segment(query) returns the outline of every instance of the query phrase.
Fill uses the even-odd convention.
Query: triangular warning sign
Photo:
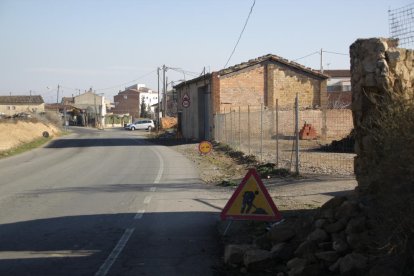
[[[250,169],[225,206],[220,215],[222,220],[228,219],[237,220],[249,220],[272,221],[278,221],[282,219],[282,217],[255,169]]]

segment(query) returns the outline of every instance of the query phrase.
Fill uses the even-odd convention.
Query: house
[[[324,74],[328,75],[329,77],[327,84],[328,103],[327,107],[330,108],[340,109],[343,108],[351,108],[352,99],[351,80],[351,74],[350,70],[324,70]]]
[[[0,114],[4,114],[8,116],[12,116],[16,114],[24,112],[25,113],[40,113],[45,111],[45,104],[42,96],[38,95],[33,95],[29,96],[0,96]]]
[[[80,110],[85,116],[85,125],[92,125],[96,126],[100,125],[103,127],[105,124],[106,106],[105,101],[105,97],[101,94],[95,94],[91,89],[84,93],[77,96],[73,97],[73,103],[67,102],[67,103]]]
[[[214,125],[213,114],[228,112],[232,109],[239,108],[243,110],[264,108],[274,109],[277,104],[279,108],[293,108],[296,92],[298,95],[301,107],[312,108],[318,108],[327,104],[327,98],[326,89],[328,76],[294,62],[289,61],[278,56],[269,54],[219,71],[203,75],[194,79],[183,82],[175,86],[178,96],[179,124],[183,137],[197,139],[214,139]]]
[[[146,87],[142,84],[136,84],[130,87],[126,87],[124,91],[119,91],[118,95],[114,96],[114,102],[115,106],[111,111],[115,114],[129,114],[135,119],[140,117],[141,102],[144,101],[146,106],[151,106],[158,102],[158,94],[150,89]]]

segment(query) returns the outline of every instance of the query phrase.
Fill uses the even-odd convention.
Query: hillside
[[[40,121],[34,120],[0,120],[0,151],[7,150],[25,143],[29,142],[41,137],[43,132],[46,131],[52,136],[58,135],[60,131],[57,127]]]

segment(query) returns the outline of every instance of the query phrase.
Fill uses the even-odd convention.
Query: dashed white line
[[[150,190],[150,192],[155,192],[156,191],[156,187],[151,187]]]
[[[149,204],[151,202],[152,196],[146,196],[144,199],[143,203],[145,204]]]
[[[143,209],[141,210],[139,210],[136,214],[134,218],[135,219],[141,219],[143,216],[145,212],[145,210]]]
[[[102,265],[98,271],[96,272],[95,276],[106,276],[109,271],[111,267],[116,260],[119,255],[120,254],[130,238],[132,234],[135,230],[134,228],[129,228],[127,229],[126,229],[123,235],[111,253],[106,260]]]

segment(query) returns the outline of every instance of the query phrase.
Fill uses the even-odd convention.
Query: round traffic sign
[[[199,143],[199,152],[202,154],[206,154],[210,153],[213,148],[213,145],[208,141],[203,141]]]
[[[184,108],[188,108],[190,105],[190,101],[188,100],[183,100],[182,103],[182,105]]]

